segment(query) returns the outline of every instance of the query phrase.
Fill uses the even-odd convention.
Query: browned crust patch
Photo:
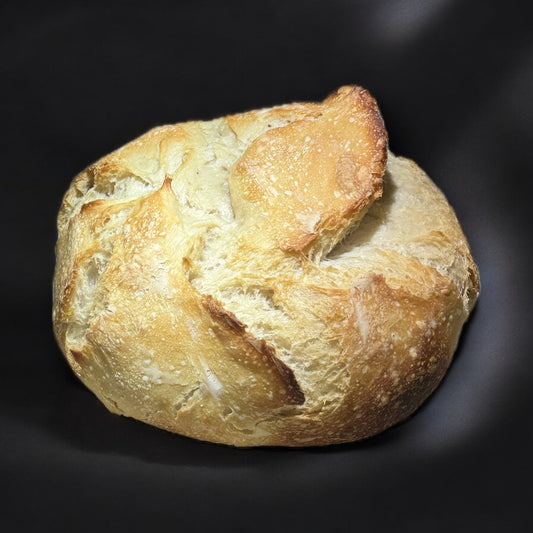
[[[305,104],[306,113],[302,111],[300,118],[284,126],[268,130],[254,139],[234,168],[230,181],[231,198],[239,198],[236,202],[238,217],[257,218],[257,212],[263,215],[254,225],[254,233],[261,233],[262,239],[270,237],[275,245],[285,251],[317,254],[333,246],[342,236],[348,227],[361,218],[373,201],[381,195],[383,175],[387,157],[387,136],[384,124],[375,101],[366,90],[355,86],[345,86],[334,93],[321,104]]]

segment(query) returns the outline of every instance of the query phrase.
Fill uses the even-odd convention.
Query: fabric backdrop
[[[533,35],[526,2],[436,0],[212,1],[34,2],[5,0],[0,7],[0,68],[2,120],[1,164],[3,180],[0,209],[3,251],[1,263],[3,312],[0,358],[0,472],[5,495],[0,500],[0,526],[3,531],[329,531],[531,531],[532,375],[529,191],[532,154]],[[301,450],[267,449],[241,450],[188,440],[109,413],[76,379],[61,356],[51,329],[51,288],[58,207],[72,177],[98,158],[156,125],[215,116],[299,100],[321,100],[342,84],[362,84],[377,98],[387,126],[393,152],[415,159],[442,189],[457,212],[480,268],[482,289],[478,305],[462,337],[454,363],[440,388],[413,418],[379,436],[357,444]]]

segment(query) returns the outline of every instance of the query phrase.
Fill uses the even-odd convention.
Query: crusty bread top
[[[344,87],[320,104],[295,104],[241,114],[206,122],[193,122],[157,128],[92,165],[72,182],[59,215],[53,320],[58,341],[74,371],[113,412],[127,414],[166,429],[199,438],[239,445],[275,444],[290,445],[328,444],[367,437],[408,416],[434,390],[449,364],[463,323],[475,302],[479,288],[478,273],[454,213],[439,190],[413,162],[388,154],[386,131],[374,100],[360,87]]]

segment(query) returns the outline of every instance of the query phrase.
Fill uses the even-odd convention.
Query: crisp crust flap
[[[353,223],[361,219],[368,208],[381,194],[387,155],[387,134],[375,100],[361,87],[343,87],[320,104],[309,103],[291,107],[297,118],[285,126],[269,129],[254,139],[235,166],[229,180],[233,203],[237,217],[246,220],[254,234],[286,251],[319,254],[330,249]],[[238,131],[239,120],[248,121],[246,117],[231,117],[230,125]]]

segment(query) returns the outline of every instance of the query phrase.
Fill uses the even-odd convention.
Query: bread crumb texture
[[[376,434],[410,416],[437,386],[449,366],[463,325],[475,303],[479,290],[478,272],[457,219],[441,192],[412,161],[390,154],[384,124],[374,99],[363,88],[347,85],[320,103],[300,103],[249,112],[205,122],[190,122],[156,128],[90,166],[74,179],[59,211],[53,318],[57,340],[74,373],[110,410],[189,437],[238,446],[311,446],[354,441]]]

